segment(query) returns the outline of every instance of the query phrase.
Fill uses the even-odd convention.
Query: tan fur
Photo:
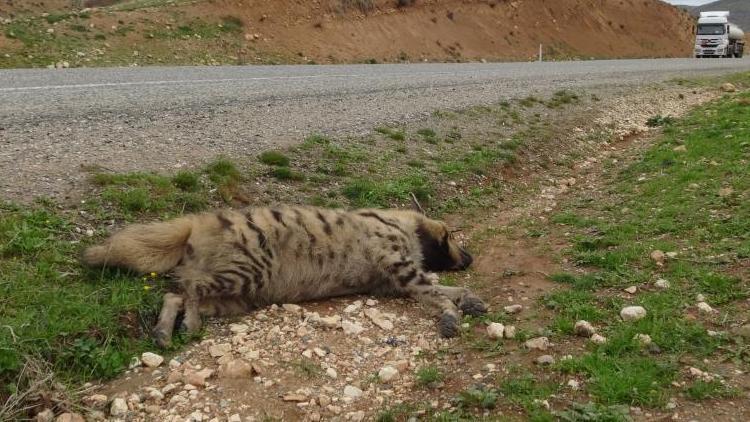
[[[243,311],[273,303],[297,302],[360,293],[409,295],[442,313],[441,331],[445,336],[456,335],[458,319],[457,305],[484,309],[483,304],[466,290],[434,285],[428,271],[463,269],[471,263],[471,257],[453,241],[444,223],[429,219],[419,212],[399,210],[365,210],[349,211],[299,207],[253,208],[245,211],[224,210],[187,216],[167,222],[131,226],[114,235],[102,245],[89,248],[84,254],[84,261],[90,265],[108,265],[126,267],[141,272],[173,272],[183,295],[166,297],[157,331],[161,344],[168,344],[177,311],[185,310],[184,324],[190,332],[200,328],[200,314],[220,314]]]

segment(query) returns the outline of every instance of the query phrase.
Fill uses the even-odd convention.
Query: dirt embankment
[[[40,19],[41,14],[71,4],[85,5],[89,3],[51,0],[30,3],[5,0],[0,4],[0,15],[5,21],[0,37],[0,49],[23,56],[54,57],[54,52],[73,63],[81,55],[75,55],[87,46],[111,52],[127,51],[130,60],[137,62],[183,63],[185,57],[220,63],[253,62],[354,62],[512,60],[527,60],[536,56],[540,44],[544,44],[547,57],[560,59],[573,58],[677,57],[690,55],[694,20],[688,13],[658,0],[412,0],[322,0],[314,1],[268,0],[126,1],[93,10],[81,23],[74,14],[68,19]],[[35,23],[21,29],[12,27],[30,16],[37,16]],[[97,57],[89,60],[90,65],[123,64]],[[220,31],[211,31],[205,25],[222,25]],[[132,56],[134,49],[144,53],[141,58]]]

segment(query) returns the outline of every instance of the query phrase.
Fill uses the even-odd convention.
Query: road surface
[[[711,60],[667,59],[541,63],[305,66],[171,67],[0,71],[0,198],[26,200],[41,194],[65,198],[87,175],[79,169],[84,165],[99,165],[116,171],[149,170],[167,171],[204,162],[220,154],[242,156],[299,141],[314,131],[337,136],[363,134],[378,125],[418,119],[438,109],[451,109],[531,95],[542,95],[564,88],[633,87],[670,78],[720,74],[750,70],[750,60],[738,59]]]

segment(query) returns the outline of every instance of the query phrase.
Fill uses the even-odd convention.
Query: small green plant
[[[674,117],[667,116],[655,115],[648,119],[646,123],[647,127],[656,127],[672,125],[675,121]]]
[[[403,141],[406,139],[406,135],[404,131],[390,128],[386,127],[379,127],[374,130],[388,137],[393,140],[399,141]]]
[[[443,375],[439,369],[435,366],[426,366],[419,369],[416,374],[416,380],[419,385],[424,387],[433,385],[443,380]]]
[[[293,368],[302,376],[309,379],[316,378],[322,375],[323,372],[320,366],[313,361],[306,358],[302,358],[292,363]]]
[[[273,151],[266,151],[260,154],[259,158],[260,162],[267,165],[283,167],[287,167],[290,163],[290,159],[283,153],[279,151],[271,150]]]
[[[198,175],[192,172],[188,171],[179,171],[176,175],[172,177],[172,183],[179,189],[188,192],[194,192],[200,190],[200,179]]]
[[[456,400],[460,407],[465,408],[494,409],[497,403],[498,395],[494,389],[476,387],[478,388],[471,388],[461,392]]]
[[[290,167],[276,167],[271,170],[271,175],[276,178],[280,180],[286,180],[299,181],[304,180],[304,175],[289,168]]]
[[[563,411],[553,413],[561,420],[567,422],[595,421],[608,422],[629,422],[632,420],[629,415],[630,410],[628,405],[613,405],[609,406],[592,403],[582,404],[578,403],[574,403],[571,407]]]

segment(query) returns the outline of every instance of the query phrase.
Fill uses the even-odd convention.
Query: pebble
[[[377,300],[369,299],[365,302],[366,305],[372,307],[372,306],[376,306],[378,302]]]
[[[328,378],[336,379],[338,375],[337,376],[337,372],[334,368],[330,368],[330,367],[326,369],[326,376],[330,377]]]
[[[542,355],[537,358],[536,361],[537,364],[542,366],[551,365],[555,363],[555,360],[553,356],[549,355]]]
[[[639,306],[629,306],[622,309],[620,313],[621,318],[625,321],[634,321],[639,320],[643,318],[647,315],[647,311],[643,307]]]
[[[217,357],[221,357],[231,352],[232,351],[232,347],[230,343],[223,343],[219,344],[216,344],[209,347],[209,353],[212,357],[216,358]]]
[[[294,314],[300,314],[302,310],[301,306],[294,304],[282,304],[282,309],[289,313]]]
[[[590,339],[591,341],[592,342],[596,344],[604,344],[607,342],[607,338],[598,334],[593,334]]]
[[[651,252],[650,257],[658,266],[662,266],[664,263],[666,256],[664,252],[660,250],[655,250]]]
[[[355,301],[354,303],[349,305],[345,308],[343,312],[348,314],[355,313],[361,310],[363,305],[362,301]]]
[[[340,324],[345,334],[350,335],[357,335],[364,331],[364,327],[356,322],[344,321]]]
[[[506,326],[504,332],[504,338],[509,339],[514,339],[517,331],[515,326],[509,325],[511,326]]]
[[[495,322],[491,322],[487,327],[487,333],[490,338],[495,339],[502,339],[504,335],[505,330],[505,326],[503,324]]]
[[[51,422],[53,421],[55,417],[54,412],[50,409],[44,409],[44,410],[38,413],[35,420],[37,422]]]
[[[654,284],[656,288],[663,290],[665,290],[669,288],[670,287],[670,283],[667,280],[663,279],[658,279]]]
[[[637,286],[631,286],[626,288],[625,287],[624,291],[630,294],[635,294],[637,291]]]
[[[505,312],[511,314],[516,314],[520,313],[523,309],[523,306],[519,304],[513,304],[515,305],[505,306],[504,308]]]
[[[382,329],[386,331],[390,331],[394,328],[393,323],[387,319],[385,317],[380,311],[375,308],[368,308],[364,310],[364,314],[376,325]]]
[[[164,362],[164,358],[157,354],[150,352],[146,352],[141,355],[140,361],[146,366],[152,368],[158,367]]]
[[[69,413],[64,413],[58,416],[55,420],[55,422],[85,422],[85,419],[80,414],[76,413],[68,412]]]
[[[583,337],[589,338],[596,333],[596,329],[588,321],[580,320],[575,323],[574,330],[577,335]]]
[[[171,370],[175,370],[179,368],[180,368],[181,364],[182,366],[181,362],[175,359],[171,359],[168,365]]]
[[[241,422],[241,416],[238,414],[233,414],[229,416],[228,421],[229,422]]]
[[[577,380],[573,379],[572,379],[568,381],[567,386],[573,390],[575,391],[579,390],[580,386],[580,384]]]
[[[127,404],[125,400],[121,398],[115,398],[112,402],[110,409],[110,416],[121,416],[126,414],[129,410]]]
[[[548,337],[540,337],[532,339],[525,341],[525,348],[532,349],[544,351],[550,347],[550,343]]]
[[[652,343],[652,341],[651,337],[647,334],[636,334],[633,339],[643,346],[647,346]]]
[[[378,373],[379,379],[384,382],[389,382],[399,377],[399,371],[395,368],[391,366],[383,366]]]
[[[360,397],[363,395],[363,391],[359,388],[355,387],[351,385],[346,385],[343,392],[345,397],[355,398],[355,399]]]
[[[221,365],[218,372],[219,377],[224,378],[250,378],[253,373],[253,368],[251,364],[243,359],[234,359],[230,361]]]
[[[705,302],[706,300],[706,299],[705,295],[701,294],[697,294],[696,299],[697,302]]]
[[[696,305],[700,313],[709,314],[714,313],[715,311],[708,303],[704,302],[700,302]]]
[[[249,331],[250,327],[246,324],[230,324],[229,327],[230,331],[235,334],[241,334],[246,333]]]

